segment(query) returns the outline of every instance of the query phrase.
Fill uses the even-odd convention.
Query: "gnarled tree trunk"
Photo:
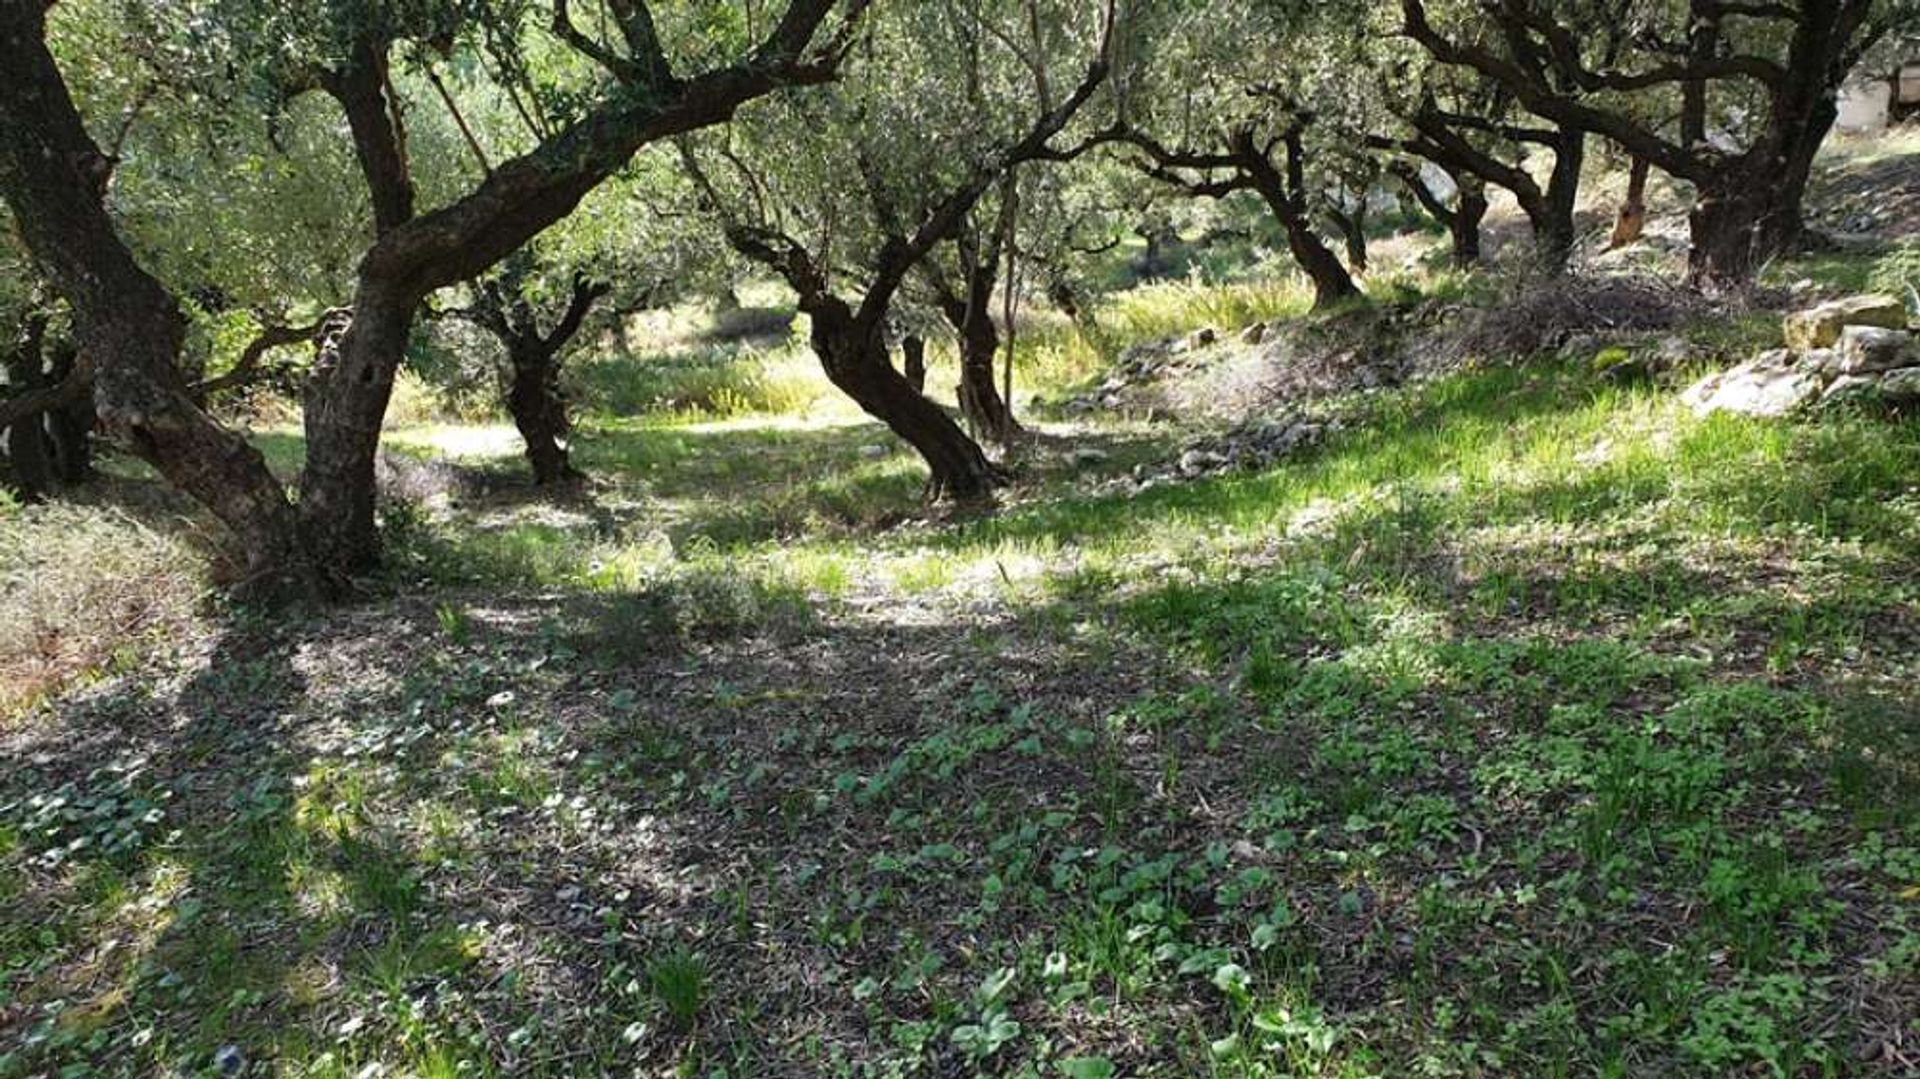
[[[576,482],[584,477],[572,464],[566,440],[571,430],[571,422],[564,397],[559,386],[559,369],[554,352],[538,341],[530,341],[509,352],[510,382],[507,397],[509,411],[525,444],[525,453],[537,484],[545,486]]]
[[[802,304],[812,323],[811,342],[833,384],[918,451],[929,468],[928,494],[930,498],[950,497],[961,502],[985,499],[1005,479],[980,448],[944,411],[917,391],[890,363],[880,324],[870,319],[856,318],[846,303],[827,295]]]
[[[379,543],[376,516],[376,461],[382,425],[419,297],[371,286],[364,279],[353,308],[351,323],[334,348],[322,352],[308,380],[305,395],[306,466],[301,477],[299,512],[309,540],[321,564],[341,574],[363,571],[378,563]]]
[[[73,310],[78,348],[93,369],[94,397],[103,427],[206,508],[231,532],[234,551],[262,584],[290,583],[309,594],[319,591],[321,583],[303,546],[293,510],[258,450],[196,408],[177,364],[187,327],[173,296],[140,266],[117,234],[101,199],[112,165],[88,134],[45,43],[44,4],[33,2],[0,2],[0,107],[0,190],[30,251]]]

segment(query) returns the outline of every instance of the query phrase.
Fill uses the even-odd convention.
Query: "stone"
[[[866,444],[859,447],[858,454],[862,459],[871,461],[883,459],[888,456],[890,451],[887,446],[880,444]]]
[[[1196,448],[1185,451],[1181,456],[1178,463],[1179,470],[1183,475],[1193,476],[1201,474],[1229,463],[1229,459],[1211,451]]]
[[[1269,329],[1265,322],[1255,322],[1242,330],[1239,336],[1240,343],[1251,346],[1261,344],[1266,338]]]
[[[1848,325],[1841,331],[1838,348],[1840,373],[1851,375],[1873,374],[1916,364],[1916,356],[1911,352],[1912,335],[1905,331],[1865,325]]]
[[[1879,378],[1847,375],[1836,378],[1821,395],[1820,404],[1824,407],[1830,407],[1875,401],[1879,398]]]
[[[1212,327],[1203,327],[1192,332],[1187,339],[1187,346],[1189,350],[1193,350],[1207,347],[1216,343],[1218,339],[1218,331]]]
[[[1787,350],[1771,350],[1724,372],[1701,379],[1682,393],[1682,400],[1697,414],[1725,411],[1761,417],[1777,417],[1789,414],[1809,404],[1819,397],[1825,382],[1817,373],[1795,366],[1793,353]]]
[[[1920,402],[1920,367],[1908,367],[1885,373],[1878,381],[1878,392],[1880,397],[1888,402],[1905,404]]]
[[[1840,338],[1844,328],[1850,326],[1871,326],[1899,330],[1906,327],[1906,311],[1904,303],[1897,297],[1886,294],[1866,294],[1831,301],[1787,316],[1783,326],[1786,345],[1800,351],[1833,346]]]
[[[1841,374],[1840,355],[1835,349],[1814,349],[1806,352],[1799,358],[1799,367],[1820,375],[1825,378],[1832,378]]]
[[[1102,464],[1109,460],[1109,454],[1102,450],[1089,447],[1083,447],[1074,450],[1071,456],[1071,461],[1075,466],[1084,467]]]

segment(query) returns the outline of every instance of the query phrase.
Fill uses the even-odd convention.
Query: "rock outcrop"
[[[1766,417],[1781,417],[1814,405],[1877,404],[1904,406],[1920,403],[1920,347],[1906,327],[1904,306],[1891,296],[1869,295],[1836,300],[1787,316],[1783,329],[1787,347],[1770,349],[1728,370],[1701,379],[1684,392],[1681,398],[1699,414],[1723,411]]]

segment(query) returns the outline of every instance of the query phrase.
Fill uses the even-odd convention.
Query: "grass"
[[[1692,416],[1660,385],[1615,385],[1579,358],[1510,357],[1440,379],[1323,404],[1344,426],[1319,446],[1267,469],[1140,489],[1115,483],[1135,463],[1177,458],[1184,429],[1088,421],[1027,452],[1023,483],[992,517],[929,518],[916,503],[917,467],[874,427],[833,408],[772,415],[769,404],[590,415],[578,450],[600,486],[555,500],[503,483],[515,451],[479,425],[409,424],[393,441],[495,481],[387,517],[397,571],[365,605],[272,626],[197,615],[191,645],[100,670],[84,693],[47,689],[5,735],[0,781],[0,1076],[254,1073],[290,1075],[1057,1075],[1071,1076],[1896,1075],[1911,1058],[1920,990],[1920,745],[1920,422],[1848,413],[1783,424]],[[1135,294],[1098,316],[1111,341],[1035,322],[1033,392],[1053,395],[1094,376],[1124,335],[1286,315],[1293,288],[1180,286]],[[27,545],[40,567],[139,546],[128,522],[45,518]],[[193,562],[159,546],[126,569]],[[1107,462],[1072,463],[1084,445],[1115,448]],[[1748,326],[1688,329],[1745,341]]]

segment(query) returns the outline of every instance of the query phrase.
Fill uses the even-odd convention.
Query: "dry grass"
[[[176,530],[158,531],[120,509],[68,503],[0,510],[0,723],[23,712],[48,695],[146,651],[151,642],[175,636],[191,625],[209,584],[206,558]]]

